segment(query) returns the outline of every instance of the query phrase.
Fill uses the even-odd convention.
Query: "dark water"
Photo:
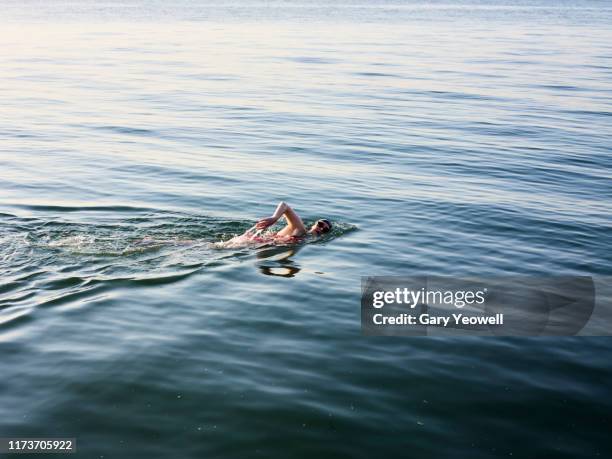
[[[612,8],[608,2],[282,2],[236,2],[222,7],[201,2],[2,2],[0,69],[0,436],[77,437],[78,458],[314,457],[610,457],[612,342],[607,338],[522,339],[362,337],[359,322],[360,275],[574,274],[604,276],[612,275],[612,148]],[[250,227],[258,217],[270,215],[279,199],[287,200],[308,222],[325,216],[337,225],[333,234],[323,240],[294,247],[224,248],[217,245]]]

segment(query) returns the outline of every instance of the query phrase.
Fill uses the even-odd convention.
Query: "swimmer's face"
[[[328,220],[324,219],[322,219],[315,222],[315,223],[311,228],[311,232],[317,235],[324,234],[330,231],[331,229],[331,224]]]

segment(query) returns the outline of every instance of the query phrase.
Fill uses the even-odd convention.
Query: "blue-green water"
[[[607,338],[521,339],[379,338],[360,335],[360,275],[573,274],[603,276],[612,275],[612,148],[612,6],[598,1],[556,2],[236,2],[222,7],[202,2],[2,2],[0,82],[0,436],[77,437],[78,458],[324,457],[610,457],[612,342]],[[288,201],[307,221],[328,217],[337,227],[327,239],[295,247],[221,248],[214,244],[248,229],[258,217],[269,216],[280,199]]]

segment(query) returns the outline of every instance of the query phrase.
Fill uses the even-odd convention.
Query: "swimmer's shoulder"
[[[277,242],[284,243],[298,243],[302,242],[306,239],[307,235],[308,234],[303,234],[299,235],[275,235],[273,239]]]

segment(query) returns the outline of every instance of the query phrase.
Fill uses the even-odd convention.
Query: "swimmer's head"
[[[325,219],[320,219],[315,222],[311,228],[310,231],[312,234],[319,235],[327,233],[331,230],[332,226],[331,222],[329,220]]]

